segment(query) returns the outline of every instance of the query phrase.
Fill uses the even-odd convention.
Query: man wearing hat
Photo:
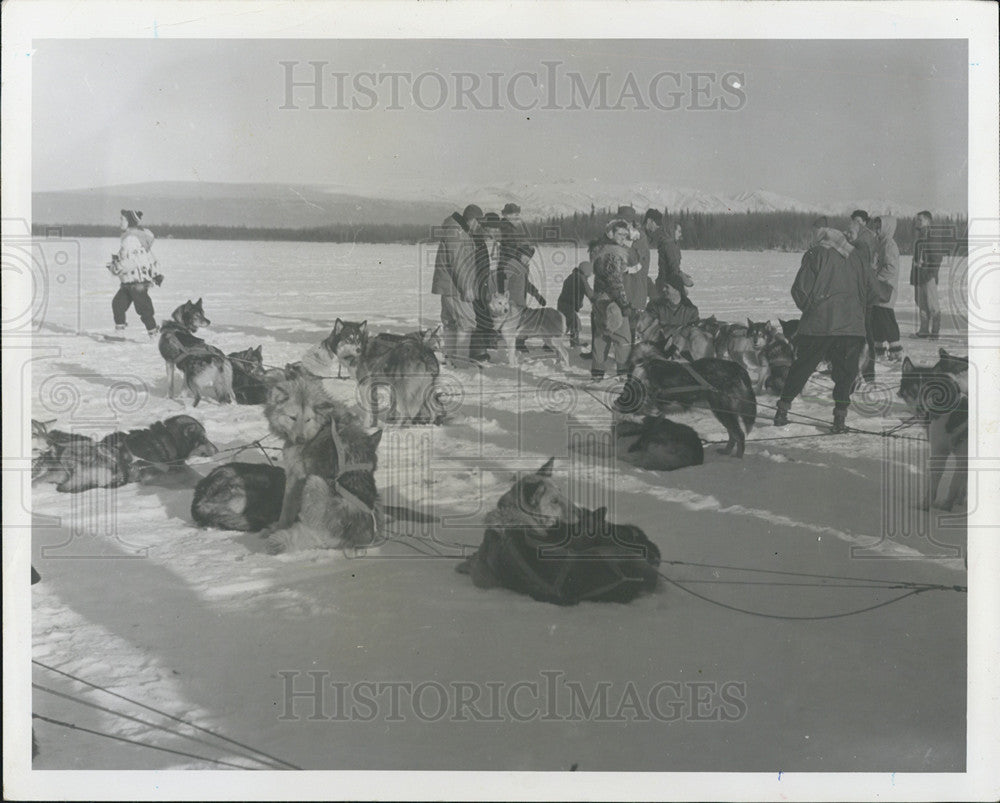
[[[473,303],[476,299],[476,244],[474,238],[480,227],[480,221],[484,216],[482,209],[474,204],[469,204],[462,213],[456,212],[447,218],[438,230],[439,238],[431,289],[432,294],[441,296],[441,319],[444,335],[444,350],[447,355],[465,361],[470,358],[471,337],[476,325]]]

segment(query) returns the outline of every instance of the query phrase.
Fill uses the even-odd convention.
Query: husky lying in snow
[[[569,354],[561,340],[566,328],[565,318],[558,310],[548,307],[532,308],[524,307],[519,310],[511,306],[508,292],[493,294],[488,305],[494,326],[498,330],[505,345],[509,366],[517,366],[516,342],[534,338],[541,338],[545,345],[556,352],[563,366],[569,366]]]
[[[158,346],[160,354],[165,359],[170,398],[174,398],[174,378],[175,368],[180,368],[184,377],[185,384],[194,396],[194,407],[199,404],[203,392],[210,388],[219,403],[231,403],[233,399],[233,368],[223,351],[208,344],[194,333],[201,327],[210,325],[210,321],[205,317],[201,298],[196,302],[187,301],[173,311],[171,319],[163,322]]]
[[[96,488],[116,487],[129,482],[147,480],[155,475],[181,469],[189,456],[212,456],[219,451],[207,438],[203,425],[191,416],[182,415],[172,417],[143,429],[111,433],[98,442],[90,438],[56,430],[42,434],[51,447],[37,458],[33,466],[33,483],[43,481],[57,483],[57,490],[63,492],[78,492]]]
[[[704,463],[704,456],[702,442],[696,431],[692,428],[663,417],[645,416],[641,423],[629,421],[618,421],[612,425],[612,433],[616,443],[616,455],[618,459],[643,469],[668,471]]]
[[[520,478],[498,501],[496,509],[487,515],[483,541],[476,553],[455,568],[458,572],[471,575],[474,584],[481,588],[504,587],[539,601],[560,605],[575,605],[582,601],[629,602],[641,593],[655,590],[658,580],[659,550],[638,527],[607,522],[605,508],[593,511],[573,506],[552,479],[553,457],[535,473]]]

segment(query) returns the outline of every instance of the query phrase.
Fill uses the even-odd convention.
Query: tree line
[[[727,213],[676,211],[665,209],[664,214],[666,229],[672,233],[676,224],[682,229],[681,248],[686,250],[803,251],[808,247],[815,214],[794,211]],[[381,224],[336,224],[307,228],[294,228],[175,224],[158,224],[151,227],[158,238],[217,240],[329,242],[338,243],[395,243],[410,244],[434,240],[434,228],[423,224]],[[591,211],[550,217],[528,224],[529,232],[541,240],[573,240],[584,245],[601,236],[607,223],[616,216],[612,209],[598,210],[592,207]],[[114,225],[73,224],[56,226],[38,223],[32,226],[33,236],[92,237],[118,238],[120,230]],[[957,252],[963,253],[968,221],[962,217],[941,217],[933,221],[939,236],[945,239],[954,238]],[[902,254],[911,254],[914,235],[911,219],[902,218],[897,225],[895,239]],[[844,230],[848,223],[847,216],[829,216],[828,225]]]

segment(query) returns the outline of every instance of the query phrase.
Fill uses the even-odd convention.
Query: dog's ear
[[[290,392],[287,385],[280,379],[275,385],[273,385],[269,393],[269,400],[271,404],[281,404],[290,398]]]
[[[330,337],[335,336],[341,332],[343,328],[343,321],[338,317],[335,321]]]
[[[365,320],[359,325],[359,329],[362,335],[367,335],[367,320]]]
[[[383,435],[383,431],[384,430],[380,429],[373,433],[369,437],[369,445],[373,452],[377,450]]]
[[[196,303],[195,305],[198,309],[202,309],[203,303],[203,299],[200,297]]]
[[[537,474],[544,477],[550,477],[553,475],[554,455],[537,471]]]
[[[747,319],[748,328],[752,328],[754,325],[753,321],[748,318]]]
[[[603,525],[606,521],[607,511],[607,506],[603,506],[593,511],[593,515],[595,520],[599,525]]]
[[[330,401],[325,401],[316,404],[314,408],[315,412],[324,418],[333,418],[333,414],[336,408],[334,402]]]
[[[949,357],[949,355],[947,351],[942,347],[940,348],[939,349],[939,357],[943,359]]]
[[[908,356],[905,356],[902,365],[902,371],[905,373],[911,372],[913,370],[914,366],[912,362]]]
[[[433,328],[429,333],[425,339],[433,339],[439,336],[440,332],[442,328],[442,324],[439,324]]]

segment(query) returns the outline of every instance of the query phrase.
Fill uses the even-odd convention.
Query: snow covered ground
[[[810,620],[870,608],[914,590],[901,583],[964,586],[965,516],[919,516],[911,503],[924,446],[919,429],[901,430],[908,439],[823,434],[831,417],[830,380],[817,375],[794,406],[791,427],[771,429],[774,396],[763,396],[743,461],[719,455],[709,446],[704,466],[663,474],[616,463],[601,439],[610,424],[606,393],[589,388],[589,365],[578,358],[564,371],[536,348],[521,370],[446,371],[442,379],[455,404],[446,426],[385,430],[377,478],[387,501],[433,510],[445,523],[391,539],[358,559],[325,550],[269,557],[256,535],[198,529],[190,519],[191,490],[201,476],[268,431],[261,408],[167,399],[163,362],[130,311],[130,342],[106,342],[114,283],[103,267],[117,240],[79,240],[79,267],[51,274],[43,327],[35,339],[30,388],[33,417],[94,434],[139,427],[184,411],[200,419],[221,455],[190,460],[192,471],[157,483],[68,495],[44,484],[33,489],[32,560],[43,580],[32,588],[33,710],[37,715],[190,755],[161,751],[35,720],[41,750],[35,769],[224,768],[208,759],[259,769],[259,752],[306,769],[439,769],[791,771],[957,771],[966,765],[966,594],[931,589],[858,615]],[[204,336],[227,353],[262,343],[265,364],[283,366],[327,335],[336,317],[368,321],[371,331],[402,331],[437,322],[439,307],[429,290],[434,247],[162,240],[155,245],[167,281],[152,293],[160,319],[184,300],[202,298],[212,324]],[[670,584],[628,606],[586,604],[563,610],[500,590],[481,591],[453,570],[458,558],[479,544],[482,518],[520,471],[534,470],[553,454],[559,476],[585,504],[611,504],[614,520],[637,524],[661,547],[664,573],[710,602]],[[730,320],[797,317],[787,292],[799,264],[798,254],[684,252],[684,267],[696,280],[691,296],[703,314]],[[858,402],[848,422],[873,434],[908,418],[895,396],[900,368],[879,364],[879,388]],[[915,328],[906,287],[897,308],[907,352],[919,363],[933,363],[938,345],[966,353],[952,317],[939,344],[905,338]],[[554,304],[563,277],[585,254],[558,241],[541,249],[538,266],[544,294]],[[712,442],[726,434],[706,410],[676,415]],[[82,684],[80,678],[153,708],[155,712]],[[354,383],[342,381],[336,393],[352,401]],[[237,459],[262,461],[253,448]]]

